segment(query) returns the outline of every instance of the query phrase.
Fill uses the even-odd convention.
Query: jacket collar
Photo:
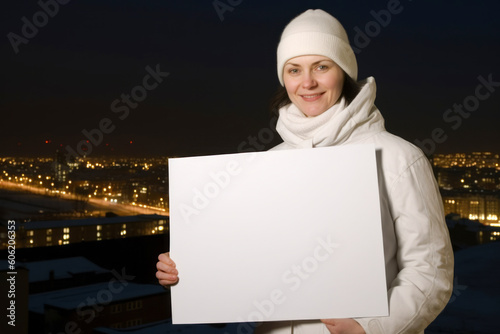
[[[279,117],[276,129],[286,144],[296,148],[320,147],[337,145],[358,142],[374,134],[384,130],[384,120],[381,114],[374,104],[376,93],[376,85],[374,77],[369,77],[361,83],[363,87],[353,101],[347,107],[344,98],[322,114],[315,117],[306,117],[294,104],[290,104],[280,109],[279,113]]]

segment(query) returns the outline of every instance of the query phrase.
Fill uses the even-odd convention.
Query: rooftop
[[[108,291],[112,296],[111,303],[119,301],[129,300],[159,294],[167,292],[162,286],[150,284],[140,284],[129,282],[123,284],[119,283],[115,280],[109,282],[101,283],[72,288],[53,291],[29,295],[29,311],[36,313],[43,314],[45,305],[51,306],[66,310],[74,310],[80,307],[94,305],[104,291]]]
[[[81,256],[75,257],[41,261],[29,262],[24,262],[20,264],[29,270],[29,281],[30,283],[42,281],[47,281],[50,279],[51,271],[53,274],[53,278],[57,280],[62,279],[71,278],[78,274],[89,273],[100,274],[105,273],[109,273],[110,271],[95,264],[84,257]]]
[[[106,334],[155,334],[159,333],[168,334],[173,333],[206,334],[229,333],[236,333],[237,329],[240,324],[228,324],[224,326],[211,326],[206,324],[192,325],[173,325],[170,320],[166,321],[151,323],[124,329],[119,329],[100,327],[93,330],[97,333]],[[238,332],[242,332],[240,328]]]

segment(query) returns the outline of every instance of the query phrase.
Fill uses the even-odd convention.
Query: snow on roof
[[[40,261],[24,262],[16,261],[16,268],[24,268],[29,270],[29,282],[31,283],[49,280],[51,271],[54,273],[54,279],[62,279],[71,278],[76,274],[88,273],[99,274],[110,272],[110,271],[99,266],[84,257],[81,256],[77,257],[73,257]],[[8,270],[8,260],[0,260],[0,270]]]
[[[72,310],[82,306],[82,302],[86,306],[90,306],[99,303],[99,298],[107,298],[110,293],[112,297],[110,303],[139,298],[167,292],[162,286],[151,284],[140,284],[128,282],[120,286],[115,279],[109,282],[101,283],[66,289],[57,290],[53,291],[29,295],[29,311],[37,313],[44,313],[44,306],[48,305],[67,310]],[[121,291],[117,291],[120,287],[124,287]]]
[[[55,280],[60,279],[72,278],[75,274],[90,273],[98,274],[110,272],[110,271],[99,266],[82,256],[77,257],[73,257],[40,261],[28,262],[23,263],[24,267],[29,270],[29,281],[30,283],[42,281],[46,281],[50,279],[50,273],[53,272]]]

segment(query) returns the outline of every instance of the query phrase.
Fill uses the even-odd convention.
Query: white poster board
[[[171,288],[173,324],[216,323],[382,316],[388,315],[386,284],[375,151],[373,145],[346,146],[169,159],[170,233],[170,250],[179,272],[179,282]]]

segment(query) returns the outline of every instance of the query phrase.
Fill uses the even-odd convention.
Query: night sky
[[[28,0],[3,2],[0,25],[3,41],[0,45],[2,69],[0,140],[0,156],[52,156],[58,147],[77,147],[79,142],[86,139],[82,131],[86,130],[95,135],[90,155],[181,156],[238,152],[243,142],[270,127],[269,101],[279,84],[276,74],[276,49],[282,29],[292,18],[309,8],[321,8],[335,16],[344,24],[352,45],[358,49],[359,79],[374,76],[377,83],[377,104],[385,119],[388,130],[412,142],[429,138],[435,129],[441,128],[440,141],[431,152],[492,151],[500,154],[500,36],[500,1],[425,1],[421,0],[347,1],[196,0],[192,1],[61,0],[56,14],[53,0]],[[469,109],[461,114],[447,110],[466,101]],[[141,99],[137,104],[123,101],[121,96],[133,93]],[[157,82],[151,78],[144,84],[145,75],[154,70],[161,72]],[[39,13],[46,1],[53,17]],[[482,80],[499,83],[477,89]],[[35,19],[39,23],[38,32],[28,29]],[[389,7],[395,12],[389,17],[380,14]],[[100,136],[91,131],[100,126],[106,131]],[[280,141],[276,135],[265,149]]]

